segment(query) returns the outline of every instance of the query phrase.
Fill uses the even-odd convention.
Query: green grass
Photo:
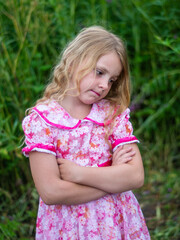
[[[34,104],[41,95],[44,88],[48,81],[52,69],[61,51],[70,39],[72,39],[81,28],[92,25],[102,25],[124,39],[127,46],[131,70],[132,88],[132,111],[131,115],[135,133],[141,142],[140,146],[146,171],[146,182],[144,187],[137,192],[146,216],[152,239],[170,239],[174,240],[179,239],[179,218],[177,214],[179,210],[178,198],[179,182],[180,134],[179,136],[180,120],[179,114],[180,110],[179,102],[180,98],[180,71],[178,67],[180,63],[180,37],[179,33],[180,17],[179,1],[157,0],[130,0],[124,1],[86,0],[59,0],[41,1],[33,0],[0,0],[0,85],[0,174],[1,178],[0,189],[0,239],[33,239],[37,205],[37,194],[33,186],[28,161],[22,156],[20,147],[23,142],[23,134],[21,124],[26,109]]]
[[[179,201],[180,195],[179,191],[180,171],[174,171],[170,173],[167,173],[162,170],[158,171],[153,170],[148,172],[146,178],[146,183],[142,189],[135,191],[138,199],[142,208],[144,214],[146,218],[147,225],[149,229],[152,240],[178,240],[180,236],[180,221],[179,210],[180,206]]]

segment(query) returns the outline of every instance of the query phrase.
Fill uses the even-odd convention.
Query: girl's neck
[[[65,96],[63,100],[60,103],[60,104],[70,115],[72,117],[76,119],[83,119],[87,116],[88,116],[91,110],[92,106],[93,105],[84,104],[78,101],[76,101],[76,99],[71,96]]]

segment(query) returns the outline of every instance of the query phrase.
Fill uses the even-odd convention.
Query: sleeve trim
[[[54,146],[49,146],[48,144],[48,146],[41,144],[36,144],[36,145],[28,147],[23,148],[22,150],[23,154],[27,157],[29,157],[29,152],[34,151],[42,152],[47,153],[48,153],[52,154],[56,156],[56,151]]]
[[[117,148],[118,146],[128,144],[137,142],[138,144],[139,142],[139,140],[134,136],[130,136],[132,137],[127,137],[119,139],[116,140],[112,145],[113,153]]]

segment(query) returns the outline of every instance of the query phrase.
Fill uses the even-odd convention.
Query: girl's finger
[[[129,157],[125,159],[124,162],[125,163],[130,162],[132,159],[132,157]]]
[[[126,163],[132,160],[132,157],[126,157],[128,158],[124,158],[118,162],[119,164],[122,163]]]
[[[132,147],[128,147],[128,148],[117,149],[119,150],[116,152],[123,154],[127,152],[128,152],[132,151]]]
[[[64,161],[64,159],[62,158],[57,158],[57,162],[58,164],[62,164]]]
[[[119,158],[128,156],[132,156],[135,155],[135,152],[131,150],[133,149],[123,149],[122,151],[118,151],[116,155],[113,157],[118,157]]]
[[[117,156],[120,161],[123,161],[121,160],[126,159],[130,157],[132,158],[135,154],[135,152],[128,152],[130,153],[126,153],[122,156]]]
[[[123,146],[121,144],[115,151],[113,154],[114,157],[116,157],[116,155],[117,155],[119,151],[123,149]]]
[[[56,159],[58,164],[60,164],[60,158],[58,158]]]

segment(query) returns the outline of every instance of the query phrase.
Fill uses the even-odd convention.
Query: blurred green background
[[[135,192],[143,210],[152,239],[173,240],[180,240],[180,218],[179,214],[180,208],[180,193],[179,189],[180,179],[180,130],[180,51],[180,0],[174,0],[111,0],[48,0],[0,0],[0,180],[0,239],[34,239],[35,224],[38,200],[38,196],[33,184],[29,168],[28,160],[21,154],[21,146],[23,142],[23,134],[21,122],[25,114],[25,110],[33,105],[37,99],[41,97],[45,86],[48,82],[52,70],[62,49],[83,27],[94,25],[101,25],[123,38],[127,46],[131,71],[132,90],[131,119],[135,130],[135,134],[141,141],[140,147],[145,167],[146,178],[144,187]]]

